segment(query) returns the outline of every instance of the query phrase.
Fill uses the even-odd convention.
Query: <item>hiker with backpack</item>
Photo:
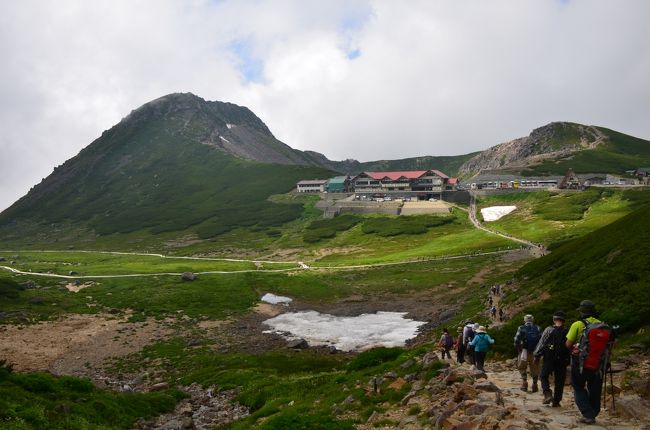
[[[451,361],[451,356],[450,351],[454,345],[454,340],[447,328],[443,328],[443,333],[439,342],[439,346],[441,347],[442,351],[442,359],[444,359],[446,355]]]
[[[514,339],[514,345],[518,352],[518,367],[522,380],[521,391],[528,392],[528,369],[533,380],[532,389],[533,394],[539,390],[538,386],[539,368],[538,364],[534,359],[534,352],[541,337],[541,332],[540,327],[534,324],[534,317],[531,315],[525,315],[524,320],[524,325],[519,326]]]
[[[547,405],[552,403],[552,407],[561,407],[560,403],[563,397],[563,393],[566,376],[566,370],[570,360],[570,352],[565,344],[568,331],[565,325],[566,318],[563,311],[558,311],[553,314],[553,324],[544,330],[535,350],[534,355],[537,364],[543,356],[543,363],[540,375],[541,384],[544,397],[543,404]],[[549,376],[553,373],[554,383],[554,392],[550,387]]]
[[[476,331],[481,325],[477,323],[475,323],[466,331],[466,335],[464,339],[466,346],[466,353],[468,360],[470,364],[475,365],[474,348],[471,342],[476,335]]]
[[[457,361],[460,363],[464,363],[466,353],[469,357],[468,351],[469,346],[468,345],[470,341],[473,336],[473,327],[474,323],[470,320],[467,320],[463,329],[462,333],[460,337],[460,343],[459,356],[461,359]],[[471,363],[471,356],[469,358]]]
[[[495,342],[486,332],[486,328],[483,326],[479,326],[476,331],[473,339],[470,343],[473,349],[476,369],[480,370],[484,370],[484,364],[486,355],[489,349],[489,346]]]
[[[583,417],[578,422],[586,424],[594,424],[600,411],[601,394],[603,378],[609,356],[614,339],[614,332],[608,325],[597,319],[598,313],[594,303],[589,300],[583,300],[578,309],[580,313],[580,319],[572,324],[566,336],[566,346],[571,352],[571,381],[574,391],[575,402]]]
[[[456,361],[461,365],[464,361],[464,354],[463,333],[464,327],[460,325],[457,329],[457,337],[454,346],[454,348],[457,354],[456,357]]]

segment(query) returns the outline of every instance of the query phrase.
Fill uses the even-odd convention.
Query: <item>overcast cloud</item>
[[[192,92],[208,100],[228,101],[248,106],[264,120],[277,137],[295,148],[316,150],[333,159],[354,158],[368,160],[425,155],[452,155],[483,149],[500,142],[528,134],[534,128],[558,119],[600,125],[650,139],[650,1],[549,0],[545,1],[423,1],[277,0],[271,1],[71,0],[47,1],[9,0],[0,2],[0,210],[8,206],[49,173],[141,104],[170,92]]]

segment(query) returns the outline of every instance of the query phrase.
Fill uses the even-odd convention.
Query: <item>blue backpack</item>
[[[529,352],[533,351],[536,347],[538,343],[541,338],[541,335],[539,327],[535,325],[523,325],[526,334],[524,346]]]

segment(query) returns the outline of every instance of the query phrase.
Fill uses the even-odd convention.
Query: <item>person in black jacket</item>
[[[540,375],[541,384],[544,396],[543,404],[552,404],[553,407],[560,407],[560,403],[562,399],[566,376],[567,367],[570,361],[570,352],[565,344],[568,329],[565,325],[565,314],[561,311],[556,311],[553,316],[553,325],[546,328],[542,334],[541,338],[536,347],[534,353],[535,361],[539,362],[543,356],[543,363]],[[554,391],[550,389],[549,377],[552,373],[554,376]]]

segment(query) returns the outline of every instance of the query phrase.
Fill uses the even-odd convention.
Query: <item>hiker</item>
[[[489,306],[492,306],[493,304],[493,300],[492,296],[490,296],[488,302]]]
[[[464,326],[462,335],[463,361],[464,362],[465,355],[467,355],[469,362],[473,365],[472,357],[470,356],[469,345],[468,345],[474,335],[473,330],[474,323],[470,320],[467,320],[465,326]]]
[[[540,327],[534,324],[534,317],[531,315],[525,315],[524,320],[524,325],[519,326],[514,339],[514,344],[519,354],[518,367],[522,380],[521,391],[528,392],[528,368],[533,380],[532,390],[533,394],[539,390],[538,386],[539,368],[534,359],[534,352],[541,336],[541,332]]]
[[[571,381],[574,391],[575,402],[583,417],[578,422],[586,424],[594,424],[600,411],[600,406],[602,386],[602,372],[604,372],[614,338],[611,328],[597,319],[599,315],[593,302],[589,300],[583,300],[578,309],[580,313],[580,319],[572,324],[566,336],[566,346],[571,352]]]
[[[444,359],[446,355],[451,361],[451,356],[450,351],[454,345],[454,339],[450,334],[447,328],[444,328],[439,344],[442,350],[442,359]]]
[[[464,339],[466,346],[466,354],[468,358],[468,362],[473,365],[475,365],[474,353],[474,349],[471,343],[476,333],[476,330],[481,326],[477,323],[472,324],[468,331],[467,329]]]
[[[503,308],[501,306],[498,311],[499,317],[499,321],[502,322],[504,321],[505,313]]]
[[[496,318],[497,310],[497,309],[495,305],[493,305],[491,309],[491,315],[493,319]]]
[[[566,376],[566,370],[570,360],[570,352],[565,344],[568,331],[565,325],[565,315],[563,311],[558,311],[553,314],[553,324],[545,329],[539,342],[534,352],[535,362],[539,364],[539,360],[543,357],[543,363],[540,375],[541,384],[544,398],[542,403],[546,405],[552,404],[552,407],[561,407],[560,403],[563,397],[563,393]],[[554,391],[550,389],[549,376],[553,373],[554,385]]]
[[[479,326],[473,339],[470,344],[473,348],[474,352],[474,357],[476,369],[480,370],[484,370],[484,364],[486,355],[490,345],[495,342],[486,332],[486,328],[483,326]]]
[[[457,330],[457,338],[455,344],[455,350],[457,354],[457,359],[456,359],[459,364],[461,364],[465,361],[464,359],[464,355],[463,332],[464,328],[463,326],[459,326]]]

